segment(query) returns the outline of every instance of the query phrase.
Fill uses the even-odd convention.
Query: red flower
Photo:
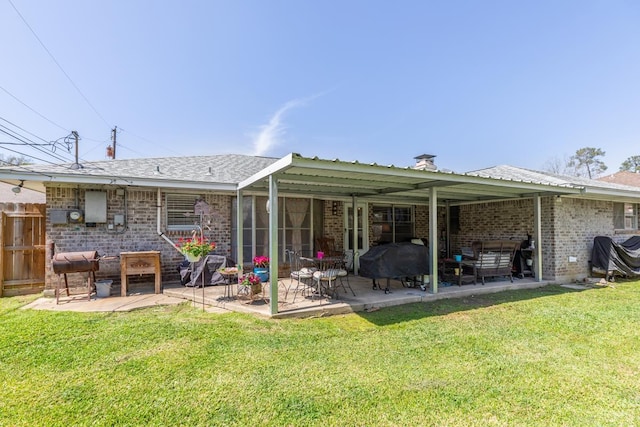
[[[269,266],[270,260],[268,257],[264,256],[258,256],[253,259],[254,266],[258,268],[268,268]]]

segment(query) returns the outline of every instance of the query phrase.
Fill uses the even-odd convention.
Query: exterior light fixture
[[[20,184],[17,186],[12,188],[12,192],[14,192],[16,194],[20,193],[22,188],[24,184],[24,180],[21,180]]]

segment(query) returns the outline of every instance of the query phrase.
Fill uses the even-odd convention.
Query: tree
[[[565,155],[562,158],[558,156],[551,158],[544,164],[542,170],[555,174],[562,175],[576,176],[575,168],[569,166],[570,159]]]
[[[5,157],[4,155],[0,154],[0,166],[5,166],[31,164],[31,159],[27,158],[23,156],[18,156],[12,155]]]
[[[576,176],[587,176],[591,179],[596,177],[605,171],[607,167],[599,157],[604,156],[605,152],[601,148],[585,147],[577,150],[575,155],[571,156],[568,166],[576,168]]]
[[[640,155],[635,155],[626,159],[621,165],[619,169],[621,171],[640,172]]]

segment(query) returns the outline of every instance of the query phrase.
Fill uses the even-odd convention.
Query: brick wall
[[[548,261],[554,265],[555,279],[559,281],[567,281],[578,280],[590,275],[590,261],[594,238],[599,235],[612,236],[616,242],[621,242],[626,240],[635,233],[621,233],[615,231],[613,223],[613,202],[564,198],[558,199],[552,199],[554,228],[552,234],[553,240],[550,244],[550,253],[554,257]],[[569,262],[569,257],[576,257],[577,262]],[[547,256],[543,258],[547,263]]]
[[[316,230],[316,234],[322,236],[331,237],[335,239],[335,248],[344,248],[344,213],[345,205],[341,202],[336,202],[337,211],[335,216],[333,213],[333,201],[323,201],[323,230]],[[317,251],[317,242],[314,242],[314,247]]]
[[[55,252],[67,252],[97,250],[100,255],[117,255],[121,252],[153,250],[161,252],[163,281],[178,281],[177,266],[183,259],[182,255],[157,234],[157,193],[154,189],[128,188],[125,208],[125,198],[113,188],[91,187],[87,186],[82,188],[47,187],[47,210],[60,209],[84,208],[84,194],[86,190],[107,191],[107,223],[88,228],[84,223],[53,225],[47,213],[47,243],[55,242]],[[614,235],[617,241],[625,241],[630,234],[615,234],[613,227],[613,202],[547,197],[541,199],[541,222],[542,241],[536,243],[542,247],[543,279],[569,281],[589,276],[589,262],[594,237],[598,235]],[[533,201],[529,199],[515,201],[460,205],[459,219],[460,230],[451,236],[451,253],[459,252],[461,247],[470,246],[473,241],[501,239],[523,241],[533,230]],[[230,257],[232,195],[201,193],[211,208],[211,222],[207,224],[205,235],[217,244],[216,253]],[[343,215],[345,204],[337,202],[337,215],[333,214],[332,201],[323,201],[322,208],[324,213],[321,234],[335,238],[337,247],[343,247]],[[428,206],[415,206],[415,237],[428,238]],[[97,278],[108,278],[119,284],[120,276],[119,261],[103,260]],[[51,269],[50,261],[51,251],[47,244],[47,261],[45,289],[53,289],[58,279]],[[126,213],[127,228],[120,227],[108,228],[107,224],[113,222],[114,215]],[[445,223],[445,209],[441,207],[438,211],[439,235],[443,234]],[[166,232],[167,237],[176,243],[180,237],[190,237],[190,232]],[[69,274],[71,285],[80,283],[83,274]],[[373,219],[371,214],[368,219],[370,231]],[[165,230],[163,209],[161,230]],[[569,257],[576,257],[578,262],[569,262]]]
[[[428,239],[429,235],[429,207],[424,205],[419,205],[414,207],[415,228],[415,232],[414,230],[415,237],[423,239]],[[440,217],[440,213],[439,211],[438,219],[439,225],[443,225],[444,230],[444,219],[441,222]],[[442,209],[442,217],[444,218],[444,209]]]
[[[590,260],[594,237],[600,235],[616,236],[615,241],[623,241],[629,238],[631,234],[616,234],[613,227],[613,202],[565,198],[543,197],[541,201],[541,229],[542,241],[535,243],[541,247],[543,271],[543,279],[564,283],[582,279],[590,275]],[[527,233],[533,233],[534,220],[532,198],[514,201],[464,205],[460,207],[460,232],[452,236],[452,250],[457,251],[464,246],[470,246],[473,241],[501,239],[522,241],[527,238]],[[569,262],[569,257],[575,257],[577,262]]]
[[[470,247],[474,241],[493,240],[512,240],[520,242],[527,239],[527,234],[533,233],[534,220],[533,209],[533,201],[528,199],[513,201],[506,201],[463,205],[459,207],[459,232],[451,234],[451,254],[460,253],[462,247]]]
[[[47,209],[69,209],[76,208],[85,209],[84,195],[86,190],[107,191],[107,223],[89,227],[84,224],[52,224],[47,214],[47,246],[54,242],[56,253],[95,250],[101,255],[117,255],[121,252],[129,252],[153,250],[161,252],[161,260],[163,281],[179,281],[177,267],[183,259],[182,255],[157,233],[157,191],[153,189],[130,188],[126,189],[126,202],[124,195],[118,194],[115,188],[108,189],[87,187],[76,188],[58,187],[47,187]],[[230,257],[232,195],[207,194],[200,192],[210,207],[212,213],[210,222],[205,227],[205,236],[216,243],[216,253]],[[100,268],[96,275],[98,279],[103,278],[113,279],[115,283],[120,283],[120,273],[119,260],[106,260],[100,261]],[[50,249],[47,258],[45,289],[55,289],[58,278],[51,269],[50,256]],[[113,223],[115,214],[126,214],[127,228],[118,226],[108,229],[108,224]],[[79,285],[87,275],[82,273],[68,274],[70,286]],[[191,232],[166,232],[167,237],[176,243],[180,237],[191,237]],[[130,277],[129,281],[153,281],[151,276],[140,278]],[[161,230],[165,232],[164,208],[161,212]]]

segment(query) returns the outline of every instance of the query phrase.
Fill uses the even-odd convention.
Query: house
[[[640,172],[620,171],[613,174],[598,178],[598,180],[605,182],[626,185],[631,186],[640,187]]]
[[[189,237],[196,228],[217,244],[216,253],[247,263],[256,255],[270,255],[273,269],[283,263],[285,248],[313,252],[317,237],[330,236],[351,255],[354,272],[358,271],[358,258],[371,246],[384,241],[407,241],[416,237],[428,240],[431,265],[436,265],[439,256],[447,256],[471,245],[472,241],[502,239],[522,241],[530,236],[536,242],[534,270],[537,280],[568,281],[588,277],[591,245],[596,235],[613,235],[622,240],[638,232],[637,209],[628,215],[625,206],[640,204],[640,191],[634,187],[581,178],[561,176],[508,166],[499,166],[466,173],[443,172],[435,168],[401,167],[305,157],[292,153],[282,158],[222,154],[210,156],[116,160],[93,162],[75,168],[70,165],[32,165],[27,168],[0,167],[0,181],[43,187],[46,191],[47,215],[47,250],[59,252],[96,250],[102,255],[151,250],[161,252],[162,280],[178,280],[176,267],[183,258],[175,245],[181,237]],[[119,278],[119,265],[115,262],[101,262],[99,276]],[[47,267],[45,292],[55,286],[56,275]],[[430,292],[437,292],[437,269],[432,270]],[[277,294],[271,301],[271,312],[277,312]],[[622,208],[625,213],[622,222],[616,214]],[[424,155],[415,159],[425,161]]]

